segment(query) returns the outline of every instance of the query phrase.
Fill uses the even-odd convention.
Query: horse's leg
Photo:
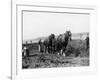
[[[63,54],[63,50],[61,48],[60,53],[62,56]]]
[[[44,53],[46,53],[46,46],[44,46]]]
[[[40,43],[38,46],[38,50],[40,53]]]
[[[63,53],[62,55],[65,57],[66,56],[64,52]]]

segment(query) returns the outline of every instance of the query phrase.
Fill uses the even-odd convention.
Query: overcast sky
[[[67,29],[68,26],[70,30],[73,34],[74,33],[89,32],[89,15],[87,14],[69,14],[65,13],[67,14],[63,13],[53,13],[37,12],[23,12],[23,40],[35,39],[36,38],[50,35],[51,33],[55,33],[53,34],[58,35],[65,32]]]

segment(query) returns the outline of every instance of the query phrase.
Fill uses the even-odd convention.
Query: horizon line
[[[46,36],[43,36],[32,39],[21,40],[24,41],[33,41],[38,40],[36,39],[43,37],[41,38],[45,38],[49,36],[50,35]],[[89,32],[83,32],[81,33],[71,33],[74,34],[87,34],[88,33],[89,35]],[[54,35],[57,36],[59,35]]]

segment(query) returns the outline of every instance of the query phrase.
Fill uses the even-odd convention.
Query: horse
[[[44,48],[44,52],[47,53],[53,53],[57,52],[63,54],[67,47],[68,43],[71,39],[71,32],[69,31],[67,31],[63,34],[61,34],[57,37],[56,38],[54,34],[49,35],[43,42]]]
[[[70,42],[71,40],[71,32],[67,31],[63,34],[60,34],[57,39],[57,43],[58,51],[60,53],[57,53],[65,56],[65,53],[64,53],[67,48],[69,40]]]
[[[49,38],[45,39],[43,43],[44,47],[44,51],[43,49],[44,53],[49,53],[49,39],[47,39]]]
[[[52,34],[50,35],[45,39],[43,43],[44,47],[44,52],[47,53],[54,53],[55,49],[55,42],[56,44],[55,36],[56,35]]]
[[[49,47],[50,53],[53,53],[53,47],[54,49],[53,44],[54,44],[53,41],[55,39],[55,35],[53,34],[52,34],[48,37],[49,39]]]

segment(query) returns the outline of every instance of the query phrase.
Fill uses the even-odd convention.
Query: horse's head
[[[52,34],[48,37],[51,42],[55,37],[55,36],[56,35]]]

